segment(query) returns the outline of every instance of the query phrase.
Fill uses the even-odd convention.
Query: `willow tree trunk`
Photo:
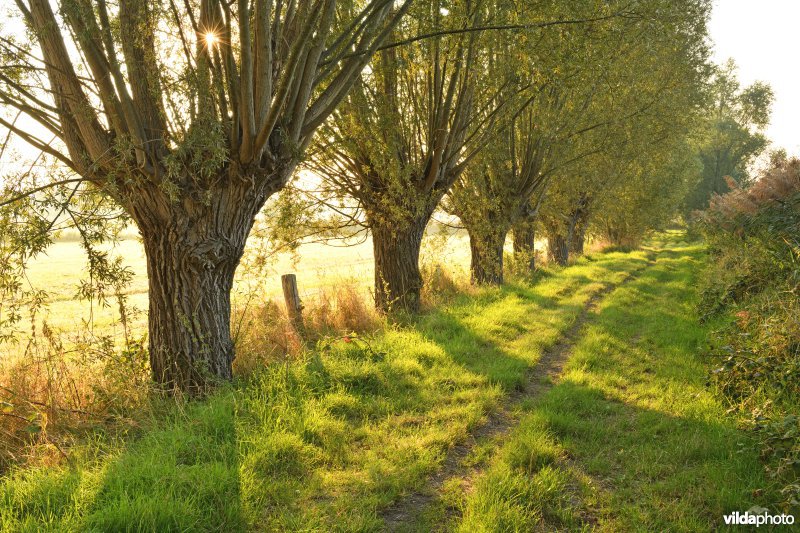
[[[527,221],[521,221],[516,224],[512,230],[514,255],[516,264],[530,273],[534,271],[536,267],[535,260],[535,223]]]
[[[622,247],[628,247],[632,242],[632,240],[626,237],[627,233],[624,228],[607,224],[606,225],[606,236],[613,246]]]
[[[398,311],[418,312],[420,308],[420,296],[423,283],[419,266],[419,259],[422,240],[429,216],[409,222],[393,226],[385,224],[375,224],[371,226],[373,243],[375,274],[375,300],[377,309],[385,313],[390,313]]]
[[[255,218],[269,196],[285,182],[276,173],[276,178],[255,187],[250,181],[225,176],[225,184],[217,188],[206,198],[194,198],[188,194],[177,200],[171,200],[159,190],[152,188],[135,197],[128,207],[141,233],[145,249],[149,282],[149,353],[153,380],[166,391],[178,390],[191,394],[201,393],[220,381],[231,379],[234,351],[230,328],[231,309],[230,294],[236,269],[240,261]]]
[[[548,236],[548,255],[551,261],[553,261],[562,266],[567,265],[569,258],[569,239],[564,235],[560,233],[550,233]]]
[[[585,224],[578,222],[574,228],[571,235],[570,252],[576,255],[583,255],[586,235],[586,228]]]
[[[503,262],[504,246],[508,230],[503,228],[494,228],[494,231],[483,232],[467,228],[470,241],[471,261],[470,269],[471,275],[471,283],[476,284],[499,285],[504,282],[503,271]]]
[[[569,251],[576,255],[582,255],[584,250],[584,245],[589,216],[589,209],[591,202],[589,196],[583,194],[578,201],[576,206],[569,216],[569,221],[567,233],[567,237],[569,244]]]
[[[168,389],[177,389],[197,393],[216,380],[230,379],[234,354],[230,331],[230,296],[234,273],[243,249],[237,246],[219,251],[219,255],[210,261],[205,261],[197,255],[196,246],[176,227],[143,232],[149,279],[149,317],[150,361],[154,381]]]

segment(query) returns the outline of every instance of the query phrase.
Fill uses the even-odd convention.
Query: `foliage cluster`
[[[730,189],[726,179],[730,178],[741,187],[747,185],[753,178],[750,169],[755,159],[766,149],[769,142],[763,132],[769,121],[774,94],[770,86],[762,82],[756,82],[744,88],[737,79],[735,62],[728,60],[725,64],[717,67],[709,80],[707,112],[695,139],[697,153],[702,163],[702,172],[686,199],[686,211],[707,208],[712,195],[727,193]]]
[[[749,188],[738,187],[734,180],[729,180],[730,192],[713,198],[708,210],[699,215],[698,224],[709,245],[709,264],[704,285],[702,309],[707,317],[722,322],[711,349],[719,365],[713,372],[711,380],[735,407],[747,415],[762,438],[764,458],[771,476],[783,488],[784,504],[797,506],[800,501],[800,486],[797,481],[800,474],[800,418],[800,294],[800,161],[778,158],[764,175]]]
[[[593,117],[578,130],[582,135],[570,137],[571,155],[557,165],[541,211],[539,230],[548,236],[551,257],[563,263],[570,253],[580,254],[585,235],[602,237],[616,245],[636,245],[648,229],[661,228],[674,214],[695,182],[700,169],[691,140],[708,111],[705,85],[714,68],[707,63],[708,50],[698,36],[704,34],[707,5],[701,2],[691,2],[679,8],[680,29],[661,27],[661,19],[650,20],[651,41],[645,47],[635,32],[620,43],[622,48],[609,51],[605,69],[599,79],[608,84],[595,94],[581,117]]]

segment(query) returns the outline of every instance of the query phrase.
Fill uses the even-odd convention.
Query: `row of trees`
[[[368,226],[374,243],[376,304],[382,311],[417,310],[422,282],[418,262],[422,236],[434,212],[441,207],[460,218],[470,235],[474,282],[502,283],[503,244],[513,227],[515,250],[532,269],[534,231],[545,231],[553,258],[565,264],[571,251],[580,252],[588,228],[617,241],[632,239],[675,212],[694,170],[689,138],[705,99],[708,0],[528,1],[510,0],[237,0],[146,1],[14,0],[25,30],[0,39],[0,123],[12,136],[37,150],[33,165],[6,176],[3,226],[16,229],[3,234],[0,274],[5,294],[19,294],[19,275],[27,257],[47,246],[47,232],[65,218],[80,226],[86,250],[108,236],[109,220],[135,223],[144,241],[149,277],[149,353],[155,382],[192,393],[231,375],[230,290],[255,219],[271,196],[286,187],[298,164],[315,171],[324,183],[323,197],[357,206],[354,219]],[[35,172],[45,161],[71,173]],[[96,275],[119,273],[100,261]]]

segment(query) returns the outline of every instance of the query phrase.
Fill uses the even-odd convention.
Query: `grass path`
[[[489,415],[486,421],[474,430],[467,439],[449,450],[443,465],[428,481],[422,489],[407,495],[382,512],[386,530],[401,531],[411,528],[421,520],[430,507],[440,502],[444,487],[460,486],[464,490],[470,490],[474,482],[483,472],[482,464],[473,464],[468,459],[481,442],[503,440],[520,421],[518,409],[521,403],[537,398],[549,390],[560,375],[586,322],[602,300],[612,291],[633,279],[654,262],[654,253],[648,256],[648,263],[627,274],[620,282],[607,284],[588,299],[580,313],[572,324],[553,345],[547,347],[535,366],[526,372],[525,380],[521,387],[513,392],[499,409]],[[447,513],[450,520],[457,510],[452,508]]]
[[[707,332],[696,324],[692,278],[703,251],[672,234],[645,251],[595,254],[566,269],[542,273],[535,284],[516,283],[462,297],[403,326],[392,327],[362,342],[324,344],[300,360],[272,365],[203,401],[180,405],[156,404],[123,433],[102,427],[78,437],[67,465],[18,468],[0,480],[0,525],[7,531],[382,531],[386,529],[476,531],[588,530],[615,531],[668,530],[705,531],[719,525],[722,513],[757,505],[752,491],[764,485],[756,454],[704,386],[706,368],[698,353]],[[542,373],[560,376],[541,383]]]
[[[440,491],[438,504],[414,522],[406,523],[405,530],[492,531],[713,531],[724,527],[723,514],[766,504],[761,488],[766,485],[753,443],[745,433],[741,433],[705,385],[706,367],[701,354],[707,331],[698,325],[694,311],[694,278],[703,251],[699,247],[682,243],[675,236],[652,243],[657,258],[653,265],[601,300],[570,347],[568,362],[552,387],[517,404],[519,424],[506,436],[483,443],[485,451],[473,460],[480,466],[478,479],[453,480]]]

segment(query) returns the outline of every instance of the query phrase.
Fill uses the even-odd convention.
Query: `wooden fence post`
[[[304,327],[302,315],[302,311],[303,307],[300,298],[295,274],[286,274],[281,276],[282,286],[288,316],[291,323],[299,335],[303,335],[304,331]]]

